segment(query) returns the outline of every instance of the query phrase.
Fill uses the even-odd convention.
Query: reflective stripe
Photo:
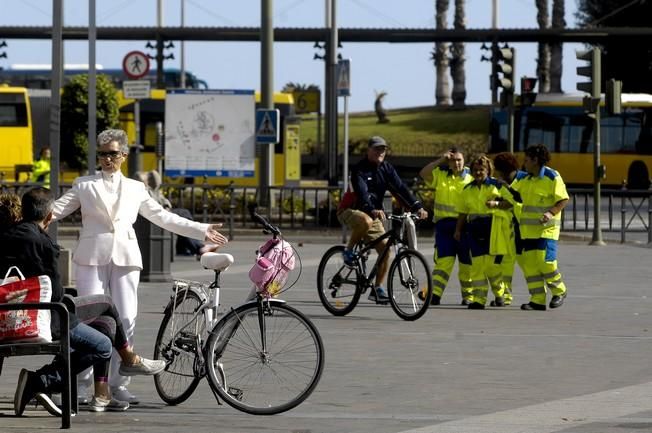
[[[456,213],[457,212],[455,207],[451,205],[447,205],[439,203],[435,203],[434,208],[434,210]]]
[[[522,212],[525,213],[545,213],[545,212],[549,211],[550,207],[535,206],[531,206],[529,205],[527,206],[523,206],[522,208]]]
[[[547,285],[551,288],[557,288],[562,284],[562,280],[560,278],[559,280],[551,281],[552,282],[547,282]]]
[[[445,290],[446,284],[438,280],[434,280],[433,278],[433,286],[441,288],[443,290],[444,288]]]
[[[503,282],[508,283],[506,284],[511,284],[512,282],[512,276],[504,276],[503,278]]]
[[[536,287],[532,288],[528,288],[529,293],[532,295],[541,294],[545,294],[546,292],[545,287]]]
[[[497,277],[489,278],[490,285],[494,285],[502,281],[502,280],[501,276],[495,276]]]
[[[466,289],[473,287],[471,282],[469,281],[460,281],[461,288],[468,288]]]
[[[471,288],[472,287],[485,286],[487,285],[487,281],[485,280],[473,280],[469,282]]]
[[[436,269],[432,271],[432,275],[433,277],[438,276],[447,281],[448,281],[449,277],[449,274],[448,274],[444,271],[437,269]]]
[[[532,283],[536,282],[543,281],[543,279],[541,275],[536,275],[534,276],[526,277],[526,283]]]
[[[547,222],[548,223],[542,224],[539,219],[529,218],[524,218],[519,221],[521,225],[538,226],[542,226],[546,228],[548,227],[555,226],[561,226],[561,220],[559,219],[552,219]]]
[[[548,279],[552,278],[556,276],[560,275],[559,269],[554,271],[543,275],[543,278]]]
[[[488,293],[488,289],[486,286],[484,289],[480,288],[476,289],[477,290],[472,291],[472,295],[475,297],[485,298]]]

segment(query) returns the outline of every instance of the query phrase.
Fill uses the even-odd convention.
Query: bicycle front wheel
[[[275,301],[259,301],[243,305],[230,312],[215,327],[208,338],[206,358],[209,383],[223,400],[236,409],[255,415],[269,415],[284,412],[298,405],[308,397],[316,386],[322,374],[324,362],[324,352],[322,340],[315,326],[299,311],[281,302]]]
[[[358,275],[356,269],[345,265],[343,259],[342,254],[344,250],[344,246],[338,245],[330,248],[323,256],[318,267],[317,280],[317,285],[319,297],[321,302],[328,312],[336,316],[343,316],[351,312],[357,304],[360,298],[361,292],[358,288]]]
[[[432,283],[431,276],[427,262],[423,255],[415,250],[405,249],[398,253],[391,264],[388,276],[388,294],[392,308],[398,316],[407,321],[412,321],[421,317],[426,311],[430,303],[432,295]],[[419,292],[424,293],[426,299],[422,300],[419,297]]]
[[[154,359],[160,359],[166,361],[166,367],[162,372],[154,376],[154,381],[157,392],[163,401],[170,405],[177,405],[187,400],[196,388],[201,378],[196,373],[195,369],[197,361],[197,336],[203,334],[205,328],[204,315],[195,313],[203,306],[202,300],[195,292],[188,290],[183,290],[178,293],[175,306],[172,300],[165,311],[157,336],[154,352]]]

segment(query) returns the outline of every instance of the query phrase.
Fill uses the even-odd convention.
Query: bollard
[[[60,277],[62,287],[72,287],[72,254],[71,250],[62,248],[60,252],[57,265]]]
[[[164,282],[171,281],[170,264],[172,260],[172,234],[166,230],[160,228],[141,216],[138,216],[134,226],[143,261],[143,269],[140,275],[140,280],[147,282]]]

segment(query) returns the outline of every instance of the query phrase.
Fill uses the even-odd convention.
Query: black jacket
[[[372,163],[365,157],[354,166],[351,171],[351,182],[353,190],[356,194],[357,198],[357,202],[355,208],[364,212],[370,215],[372,210],[382,210],[384,195],[388,189],[394,197],[409,207],[412,212],[422,208],[422,204],[416,199],[398,175],[395,169],[389,162],[384,161],[379,165]]]
[[[0,278],[4,278],[7,271],[11,266],[17,266],[26,278],[42,275],[49,275],[52,285],[52,302],[60,302],[64,294],[64,290],[61,284],[58,268],[58,260],[61,248],[36,223],[28,222],[22,222],[0,233]],[[77,324],[77,319],[71,314],[70,323],[70,329]],[[53,320],[53,331],[58,328]]]

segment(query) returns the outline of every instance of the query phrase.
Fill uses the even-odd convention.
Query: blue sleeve
[[[357,196],[357,209],[358,209],[370,215],[372,210],[374,209],[373,205],[370,200],[367,185],[360,173],[360,170],[354,168],[351,174],[351,185],[353,189]]]

